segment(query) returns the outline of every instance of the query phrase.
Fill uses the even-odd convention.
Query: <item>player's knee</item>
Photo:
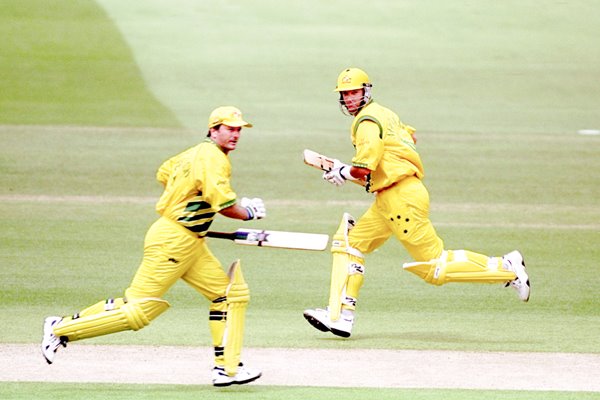
[[[345,247],[349,247],[348,238],[348,234],[353,227],[354,227],[356,223],[354,218],[348,213],[344,213],[341,220],[339,225],[335,233],[332,238],[332,250],[335,248]]]
[[[240,282],[236,283],[232,283],[229,289],[227,296],[227,304],[238,303],[248,303],[250,299],[250,291],[248,286],[246,282]]]
[[[130,329],[135,330],[141,329],[149,324],[153,320],[169,308],[169,303],[165,300],[157,298],[144,298],[140,299],[134,299],[129,301],[120,308],[128,324]]]

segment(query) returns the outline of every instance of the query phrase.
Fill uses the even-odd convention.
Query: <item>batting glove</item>
[[[350,173],[350,166],[341,162],[341,161],[335,159],[333,164],[333,168],[323,174],[323,179],[336,186],[342,186],[346,180],[356,180],[356,178],[352,177]]]
[[[266,209],[263,200],[259,198],[255,198],[251,199],[245,197],[241,199],[240,206],[245,207],[249,217],[245,220],[263,219],[262,218],[266,217]]]

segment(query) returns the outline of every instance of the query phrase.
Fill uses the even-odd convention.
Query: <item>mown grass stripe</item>
[[[12,202],[70,204],[154,204],[158,199],[157,197],[141,196],[100,196],[78,195],[24,195],[13,194],[9,195],[0,195],[0,202]],[[580,207],[555,204],[495,204],[473,203],[436,203],[434,208],[438,211],[451,212],[483,211],[500,213],[512,210],[527,213],[557,210],[564,211],[568,208],[572,211],[583,211],[600,213],[600,207],[588,206],[584,210]],[[435,225],[440,227],[481,228],[531,229],[580,230],[600,230],[600,224],[596,223],[584,224],[544,223],[529,222],[525,223],[497,222],[470,222],[442,221],[436,220]],[[328,200],[323,202],[314,200],[296,199],[272,199],[267,202],[269,207],[304,207],[311,208],[327,206],[337,206],[341,207],[356,206],[368,207],[371,202],[355,200]]]

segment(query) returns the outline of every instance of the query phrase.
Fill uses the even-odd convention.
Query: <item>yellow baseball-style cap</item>
[[[232,127],[252,127],[253,125],[243,120],[242,116],[242,112],[237,108],[232,106],[222,106],[214,109],[210,115],[208,123],[209,128],[222,124]]]

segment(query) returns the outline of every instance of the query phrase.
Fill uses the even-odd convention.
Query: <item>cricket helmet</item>
[[[368,76],[364,71],[358,68],[347,68],[338,75],[336,89],[335,87],[334,91],[338,92],[358,89],[366,87],[371,87],[372,85]]]
[[[223,106],[217,108],[213,110],[209,117],[208,123],[208,127],[211,128],[223,124],[232,127],[252,127],[253,125],[245,121],[242,116],[242,112],[238,108],[231,106]]]
[[[372,84],[366,72],[358,68],[347,68],[340,73],[337,79],[337,84],[334,91],[339,93],[339,102],[342,113],[349,115],[356,114],[367,104],[371,101],[371,92]],[[357,110],[351,114],[343,98],[342,92],[352,90],[356,90],[359,89],[364,89],[363,97]]]

